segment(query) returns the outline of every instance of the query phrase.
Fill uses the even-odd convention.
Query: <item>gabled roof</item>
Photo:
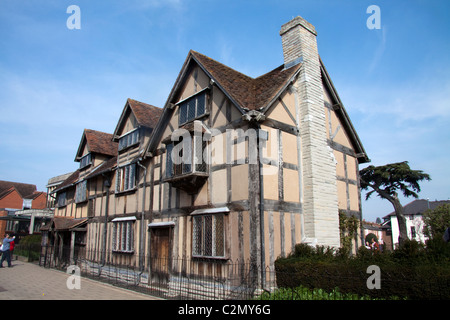
[[[299,73],[302,66],[301,62],[287,68],[283,65],[257,78],[253,78],[239,72],[196,51],[190,50],[176,81],[170,93],[160,118],[161,125],[164,126],[164,118],[170,117],[172,112],[170,106],[177,103],[177,99],[185,79],[188,76],[190,68],[194,62],[207,74],[222,91],[234,104],[242,114],[249,110],[258,110],[264,113],[292,82]],[[346,131],[355,150],[359,163],[369,162],[370,161],[343,105],[321,59],[319,56],[321,67],[322,76],[324,84],[330,93],[334,102],[333,106]],[[156,145],[158,140],[164,129],[158,125],[157,129],[149,143],[147,151],[151,151]]]
[[[171,105],[177,103],[179,93],[192,65],[196,64],[213,80],[215,85],[220,88],[225,95],[229,98],[242,114],[249,110],[260,110],[267,109],[284,90],[298,73],[302,64],[300,64],[284,69],[283,65],[257,78],[253,78],[239,72],[219,62],[193,50],[190,50],[166,102],[156,128],[157,132],[153,133],[152,137],[147,147],[147,151],[151,151],[156,145],[160,136],[163,132],[165,119],[170,117],[172,112]]]
[[[96,153],[111,156],[116,156],[118,149],[118,143],[112,140],[113,135],[108,133],[103,132],[89,129],[84,129],[83,133],[76,156],[75,161],[80,161],[84,147],[87,144],[88,151],[92,153]]]
[[[37,190],[36,185],[30,184],[22,183],[7,181],[0,180],[0,198],[1,198],[13,191],[15,189],[19,194],[22,198],[32,194]]]
[[[113,135],[113,138],[116,142],[120,136],[119,132],[124,124],[126,118],[131,111],[133,113],[139,126],[146,127],[152,129],[154,129],[157,124],[162,113],[162,109],[155,106],[132,99],[128,98],[119,120]]]
[[[263,109],[270,105],[287,83],[297,72],[300,68],[300,63],[285,70],[283,65],[257,78],[251,78],[206,56],[195,51],[191,50],[190,53],[195,61],[197,61],[204,71],[216,82],[218,86],[222,88],[237,105],[243,109],[254,110]]]
[[[64,181],[54,190],[50,193],[56,193],[63,190],[75,185],[78,180],[79,176],[80,170],[77,170],[74,172]]]
[[[162,112],[162,109],[152,105],[148,104],[132,99],[128,98],[127,101],[134,114],[139,125],[151,128],[154,128],[156,125]]]
[[[36,191],[24,197],[24,199],[29,199],[33,200],[37,198],[42,195],[45,195],[46,197],[46,192],[38,191]]]

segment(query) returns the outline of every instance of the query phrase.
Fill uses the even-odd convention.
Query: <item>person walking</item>
[[[10,243],[14,241],[15,237],[10,237],[10,235],[8,234],[6,234],[4,240],[3,238],[2,251],[2,257],[0,261],[0,268],[4,267],[3,266],[3,261],[7,259],[8,267],[11,267],[10,245]]]
[[[12,240],[14,241],[10,242],[10,257],[11,261],[14,260],[13,257],[13,253],[15,245],[15,240],[14,242],[15,237],[16,236],[12,237]]]

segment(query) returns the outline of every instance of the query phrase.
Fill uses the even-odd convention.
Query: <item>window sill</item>
[[[192,258],[197,261],[214,261],[225,262],[229,260],[229,258],[225,256],[224,257],[206,256],[202,256],[192,255]]]
[[[122,148],[123,149],[119,149],[118,152],[119,153],[125,152],[131,149],[133,149],[140,146],[140,141],[139,141],[135,143]]]
[[[134,250],[126,251],[128,250],[112,250],[113,253],[120,254],[134,254]]]
[[[194,121],[203,119],[204,118],[209,116],[210,114],[210,112],[206,112],[190,120],[186,121],[182,123],[179,123],[179,128],[181,128],[185,129],[189,131],[194,131],[193,128],[185,127],[186,126],[190,126],[188,125],[193,124]],[[190,129],[192,130],[189,130]]]
[[[137,189],[137,187],[135,187],[133,188],[128,190],[122,191],[116,191],[115,194],[116,197],[122,196],[135,193]]]
[[[162,181],[170,183],[173,187],[178,188],[185,191],[189,193],[196,193],[198,190],[205,182],[208,179],[209,175],[208,173],[200,172],[196,172],[192,173],[188,173],[180,175],[169,177]]]

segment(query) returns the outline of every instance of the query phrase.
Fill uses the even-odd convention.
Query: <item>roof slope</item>
[[[107,133],[90,129],[84,129],[82,137],[76,154],[75,161],[79,161],[83,156],[84,145],[87,145],[89,152],[94,153],[102,154],[104,155],[113,156],[117,154],[118,147],[118,143],[112,140],[113,136],[112,134]]]
[[[128,98],[127,101],[134,114],[139,125],[151,128],[155,127],[162,113],[162,109],[158,107],[148,104],[132,99]]]
[[[195,51],[191,50],[190,53],[194,58],[204,69],[231,97],[239,106],[245,109],[252,110],[261,109],[267,106],[283,88],[288,80],[292,78],[295,73],[300,69],[300,63],[285,70],[283,65],[257,78],[252,78],[206,56]]]
[[[171,116],[173,104],[178,103],[177,98],[193,62],[200,66],[203,70],[235,105],[243,115],[247,110],[259,110],[264,114],[273,103],[277,97],[279,97],[295,78],[299,73],[302,66],[301,62],[288,68],[282,65],[265,74],[255,78],[250,77],[231,68],[194,50],[190,50],[180,72],[170,93],[160,118],[157,128],[157,132],[153,134],[146,150],[151,153],[153,149],[157,147],[157,141],[162,134],[164,129],[164,124]],[[351,122],[324,66],[320,58],[322,76],[324,84],[331,94],[338,108],[337,114],[346,130],[354,147],[359,163],[370,162],[360,140]]]
[[[78,181],[80,170],[77,170],[74,172],[64,181],[54,190],[50,193],[56,193],[62,190],[70,187],[74,185]]]
[[[423,214],[426,210],[431,209],[433,210],[442,205],[446,204],[450,204],[450,200],[441,200],[431,201],[424,199],[419,199],[413,201],[409,203],[404,206],[404,214],[407,215],[414,215]],[[394,211],[382,218],[386,218],[390,216],[394,216],[396,215],[395,211]]]
[[[117,155],[118,146],[117,142],[112,141],[113,135],[111,134],[98,131],[89,129],[85,129],[85,134],[89,149],[90,152],[93,152],[113,156]]]
[[[37,189],[36,185],[30,184],[22,183],[7,181],[0,180],[0,198],[1,198],[7,194],[12,191],[12,188],[16,189],[19,194],[20,194],[22,198],[24,198],[29,195],[32,195]]]
[[[128,114],[131,112],[133,113],[139,126],[141,126],[153,129],[155,128],[164,110],[158,107],[129,98],[128,98],[119,120],[116,127],[114,131],[113,137],[116,142],[119,139],[120,135],[119,133],[124,124]]]

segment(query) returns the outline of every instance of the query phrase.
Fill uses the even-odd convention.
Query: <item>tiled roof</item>
[[[232,98],[240,107],[252,110],[259,109],[267,106],[286,84],[286,82],[300,69],[301,63],[285,70],[283,65],[257,78],[252,78],[206,56],[195,51],[191,50],[192,56]]]
[[[71,173],[68,173],[56,176],[49,179],[47,184],[47,188],[57,185],[61,183],[67,179],[73,172],[69,172]]]
[[[77,227],[81,225],[87,221],[87,219],[76,219],[72,217],[54,217],[52,220],[40,229],[41,231],[48,230],[53,227],[55,230],[62,231],[67,231]]]
[[[28,195],[32,194],[37,190],[36,185],[30,184],[22,183],[7,181],[0,180],[0,198],[7,194],[13,189],[11,189],[13,186],[22,197],[23,198]]]
[[[78,170],[77,170],[74,172],[63,182],[54,190],[50,193],[55,193],[67,188],[75,184],[78,180],[80,171]]]
[[[128,97],[127,101],[134,114],[139,125],[151,128],[155,127],[162,113],[162,109],[152,105],[148,104],[129,98]]]
[[[407,215],[414,215],[423,214],[426,210],[431,209],[435,209],[439,206],[446,204],[450,204],[450,200],[441,200],[431,201],[424,199],[419,199],[411,202],[404,206],[404,214]],[[395,215],[395,211],[394,211],[382,218],[387,218],[387,217]]]
[[[98,131],[89,129],[84,129],[84,133],[88,145],[89,151],[106,155],[115,156],[118,150],[118,143],[113,141],[112,140],[114,135]]]
[[[89,179],[104,173],[112,171],[113,169],[117,164],[117,156],[116,156],[112,158],[106,161],[105,161],[93,169],[84,179]]]
[[[31,199],[33,200],[37,198],[41,195],[43,194],[46,195],[46,192],[38,191],[36,191],[31,194],[27,195],[24,197],[22,198],[27,199]]]

